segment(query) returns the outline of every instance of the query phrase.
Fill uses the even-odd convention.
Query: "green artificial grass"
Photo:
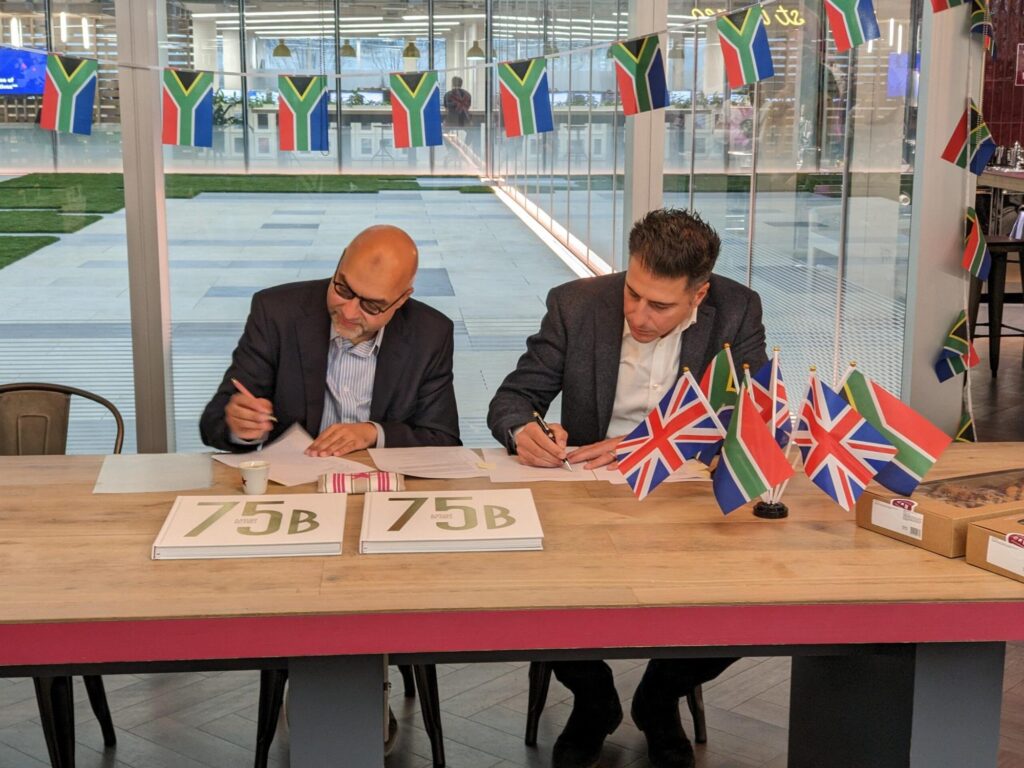
[[[8,187],[6,182],[0,184],[0,209],[12,209],[33,208],[52,209],[70,213],[113,213],[124,207],[123,189],[105,186],[93,186],[70,179],[65,187]]]
[[[0,233],[68,233],[75,232],[101,219],[99,215],[65,215],[51,211],[22,211],[0,210]]]
[[[43,247],[58,242],[59,238],[51,236],[0,236],[0,269],[5,267]]]
[[[423,189],[413,177],[404,176],[386,177],[335,175],[275,175],[267,174],[233,175],[169,174],[165,176],[165,191],[168,198],[190,198],[202,192],[267,193],[374,193],[384,190],[410,190],[417,191]]]

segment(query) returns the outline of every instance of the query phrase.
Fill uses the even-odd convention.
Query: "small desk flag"
[[[647,37],[634,39],[615,43],[609,48],[615,64],[616,77],[625,115],[629,116],[666,107],[669,101],[664,62],[662,55],[658,36],[653,35]]]
[[[424,71],[408,73],[391,73],[390,80],[394,143],[395,148],[437,146],[443,144],[440,94],[437,71]]]
[[[883,435],[841,397],[818,379],[812,370],[807,395],[801,411],[799,426],[793,437],[794,442],[801,451],[805,474],[823,491],[847,511],[851,511],[869,481],[891,461],[897,450]]]
[[[283,75],[278,78],[279,97],[278,111],[279,149],[283,151],[329,151],[329,136],[327,107],[328,97],[327,81],[325,76],[299,76]]]
[[[950,437],[895,396],[851,366],[840,388],[840,393],[882,436],[897,448],[897,452],[891,461],[879,470],[875,480],[892,491],[907,496],[911,494],[951,441]]]
[[[625,477],[638,499],[643,499],[688,459],[693,458],[702,447],[722,441],[725,432],[689,370],[685,370],[678,381],[662,398],[657,406],[615,448],[618,470]]]
[[[723,513],[727,514],[789,478],[794,472],[763,419],[750,391],[746,386],[742,386],[729,428],[721,449],[721,455],[712,479],[714,495]]]
[[[716,22],[727,74],[729,87],[735,89],[774,76],[774,68],[762,14],[762,5],[757,4],[719,17]]]
[[[507,138],[553,131],[553,121],[545,58],[535,58],[521,61],[503,62],[497,66],[500,91],[501,107]]]
[[[778,445],[783,449],[790,442],[792,425],[788,403],[788,395],[779,365],[779,350],[775,349],[772,358],[751,376],[751,393],[765,423],[769,426]]]
[[[962,262],[962,266],[979,280],[983,281],[987,280],[990,271],[992,260],[984,234],[981,229],[975,209],[968,207],[966,213],[967,235],[966,233]]]
[[[162,144],[168,145],[212,147],[213,127],[213,75],[209,72],[168,69],[163,71],[163,111]]]
[[[50,52],[47,56],[46,73],[40,120],[40,127],[47,130],[86,135],[91,134],[95,98],[97,87],[98,61],[90,59],[81,59]]]

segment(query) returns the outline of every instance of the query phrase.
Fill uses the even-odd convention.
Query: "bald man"
[[[418,261],[417,247],[407,233],[394,226],[373,226],[358,234],[345,249],[332,278],[281,285],[255,293],[246,325],[221,384],[200,418],[203,443],[226,451],[245,451],[272,440],[296,422],[315,438],[306,453],[318,456],[339,456],[365,448],[460,444],[457,410],[453,386],[453,323],[443,314],[411,298]]]

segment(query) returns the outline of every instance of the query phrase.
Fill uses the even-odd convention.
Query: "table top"
[[[364,652],[466,651],[498,649],[1009,639],[1024,639],[1024,584],[857,527],[852,518],[798,473],[786,492],[790,518],[771,522],[754,517],[747,506],[723,518],[706,483],[664,484],[642,503],[626,487],[597,482],[531,484],[545,534],[543,552],[357,555],[363,497],[350,496],[342,556],[152,562],[149,549],[177,493],[91,494],[103,456],[0,457],[0,665],[141,658],[230,658]],[[1019,467],[1024,464],[1021,444],[953,444],[928,479]],[[408,479],[409,490],[491,488],[486,478],[452,481]],[[213,488],[187,492],[198,495],[239,492],[237,471],[215,463]],[[281,491],[311,493],[311,485]]]
[[[986,168],[978,180],[978,184],[1013,191],[1024,191],[1024,172],[1013,170],[1005,170],[1001,168],[990,168]]]

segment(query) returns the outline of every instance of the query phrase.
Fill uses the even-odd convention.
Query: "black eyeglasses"
[[[373,316],[379,315],[385,312],[399,302],[407,294],[404,291],[396,300],[383,307],[378,301],[363,297],[353,291],[341,275],[339,275],[332,280],[333,289],[338,296],[344,300],[348,301],[354,298],[358,299],[360,309],[368,315]]]

